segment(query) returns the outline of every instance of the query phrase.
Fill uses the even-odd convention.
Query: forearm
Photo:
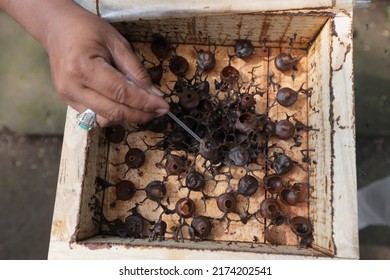
[[[52,30],[56,30],[57,33],[56,25],[61,21],[61,28],[66,28],[67,24],[72,24],[79,17],[88,12],[71,0],[38,0],[40,1],[32,0],[0,0],[0,8],[6,12],[18,22],[33,36],[47,49],[51,39]]]

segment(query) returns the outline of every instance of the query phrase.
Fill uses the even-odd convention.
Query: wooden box
[[[325,0],[317,1],[252,1],[246,4],[228,0],[214,3],[207,1],[195,1],[190,5],[185,1],[147,1],[85,1],[77,1],[86,8],[112,23],[124,36],[134,42],[135,48],[142,48],[147,45],[153,33],[180,34],[176,38],[184,48],[178,50],[188,54],[193,45],[205,45],[204,34],[210,37],[210,41],[217,44],[216,57],[222,57],[234,46],[236,39],[250,39],[255,46],[260,65],[266,65],[265,72],[259,82],[266,87],[270,98],[274,97],[268,71],[274,71],[277,82],[288,83],[297,88],[304,82],[313,89],[311,97],[302,101],[297,114],[306,120],[307,125],[319,130],[306,132],[303,142],[306,148],[316,151],[310,154],[312,165],[308,166],[307,180],[312,187],[307,205],[294,214],[310,217],[314,230],[311,248],[301,250],[293,243],[276,246],[263,242],[264,238],[249,241],[250,235],[232,241],[227,238],[197,242],[167,240],[163,242],[150,242],[146,239],[136,239],[132,240],[109,236],[102,237],[99,233],[99,227],[92,221],[93,213],[90,209],[91,199],[95,194],[97,176],[112,182],[111,172],[124,172],[119,168],[108,167],[114,156],[113,148],[104,138],[101,130],[97,129],[86,133],[76,125],[76,111],[68,109],[49,253],[50,259],[136,259],[140,257],[149,259],[263,259],[358,258],[358,241],[355,158],[355,133],[352,55],[352,0],[336,1]],[[278,74],[271,62],[277,54],[288,49],[290,40],[296,32],[297,36],[292,53],[301,56],[301,70],[290,75]],[[271,109],[270,113],[278,114],[293,113],[287,110]],[[263,233],[253,223],[252,230],[258,231],[259,236],[263,237]],[[243,61],[239,67],[250,72]],[[136,179],[137,173],[130,172],[128,176]]]

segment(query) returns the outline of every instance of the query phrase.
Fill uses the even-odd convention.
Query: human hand
[[[6,11],[18,21],[35,37],[43,44],[49,55],[53,83],[61,99],[75,109],[80,112],[90,109],[96,113],[98,123],[101,127],[123,122],[146,122],[153,118],[167,113],[169,106],[161,97],[162,93],[156,88],[152,84],[149,76],[133,52],[129,43],[108,23],[84,9],[71,0],[59,0],[25,1],[21,2],[0,0],[0,7]]]
[[[155,117],[165,114],[170,106],[160,97],[156,96],[162,93],[153,86],[147,73],[131,49],[130,45],[112,26],[93,14],[77,8],[71,12],[67,11],[67,16],[53,23],[46,37],[46,45],[50,60],[53,83],[61,99],[79,112],[84,112],[87,108],[94,111],[97,115],[97,122],[101,127],[123,122],[146,122]]]

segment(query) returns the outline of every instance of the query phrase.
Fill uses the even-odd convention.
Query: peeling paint
[[[346,52],[345,50],[344,55],[343,61],[340,66],[336,69],[334,71],[336,72],[341,70],[342,69],[347,57],[348,53],[350,53],[352,48],[351,44],[348,44],[346,48]],[[344,43],[342,42],[339,44],[344,45]]]
[[[349,126],[345,126],[340,124],[340,122],[339,122],[341,117],[339,115],[335,120],[338,127],[343,130],[344,129],[349,128]]]

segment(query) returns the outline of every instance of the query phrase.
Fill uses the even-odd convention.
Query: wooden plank
[[[327,259],[328,257],[311,249],[307,250],[297,250],[296,247],[286,246],[271,247],[267,245],[257,245],[251,246],[251,244],[229,245],[233,247],[230,251],[222,248],[219,244],[203,242],[192,243],[190,250],[182,248],[182,243],[177,243],[173,241],[168,241],[168,247],[148,247],[147,249],[137,240],[130,242],[123,243],[119,238],[108,237],[103,239],[96,237],[81,243],[77,243],[69,244],[65,242],[56,242],[53,246],[53,250],[55,250],[56,254],[49,255],[50,259],[110,259],[121,260],[119,259],[133,260],[139,259],[142,255],[142,259],[157,260],[197,260],[219,259],[226,260],[241,259],[256,260],[267,259],[271,260],[284,259],[297,259],[301,260],[310,259]]]
[[[244,4],[231,0],[227,0],[211,3],[206,0],[198,1],[194,1],[190,4],[179,0],[164,1],[163,5],[160,1],[154,0],[142,1],[102,0],[74,0],[80,5],[90,11],[101,16],[110,22],[127,21],[132,21],[137,20],[142,17],[145,20],[170,17],[181,17],[196,16],[200,14],[221,14],[270,12],[286,12],[299,10],[303,12],[314,12],[318,11],[330,13],[347,12],[353,9],[355,0],[323,0],[319,1],[301,0],[292,2],[287,0],[275,1],[271,2],[267,1],[252,1]]]
[[[358,258],[358,253],[356,189],[355,143],[354,128],[354,110],[352,80],[351,18],[347,16],[338,16],[327,24],[313,46],[309,51],[309,85],[314,87],[314,91],[322,94],[313,95],[311,102],[312,111],[309,115],[310,124],[320,127],[323,132],[316,134],[310,134],[310,147],[319,152],[313,153],[312,160],[316,162],[316,168],[312,170],[314,191],[313,192],[313,206],[310,210],[316,229],[314,237],[319,243],[315,242],[313,247],[324,252],[328,252],[342,258]],[[331,53],[330,60],[325,53]]]
[[[76,124],[76,111],[69,107],[67,113],[67,119],[65,127],[63,144],[56,197],[51,234],[51,243],[56,242],[67,242],[74,241],[79,231],[80,221],[80,207],[84,209],[88,205],[85,200],[91,198],[86,194],[86,190],[90,192],[94,190],[94,182],[96,175],[96,161],[97,141],[91,141],[89,139],[98,138],[99,130],[94,130],[87,133]],[[92,224],[91,215],[86,221],[85,230],[80,236],[84,238],[97,234],[98,228]],[[85,215],[90,211],[83,211]],[[96,156],[93,158],[88,158],[91,156]]]
[[[101,201],[103,193],[96,193],[96,177],[102,177],[106,176],[107,165],[108,145],[99,129],[89,135],[87,145],[88,149],[86,151],[87,160],[85,163],[86,167],[83,180],[79,214],[78,228],[74,236],[75,240],[79,241],[94,236],[99,229],[99,224],[93,220],[94,212],[93,204],[97,202],[97,200]]]
[[[176,35],[179,34],[179,42],[186,44],[204,44],[204,37],[210,36],[211,41],[219,45],[234,45],[236,40],[240,38],[243,39],[250,37],[253,43],[256,47],[262,47],[266,38],[268,47],[288,47],[289,41],[293,34],[297,32],[297,39],[294,48],[307,48],[312,40],[324,24],[328,17],[321,14],[316,15],[296,14],[251,14],[245,15],[239,14],[227,15],[215,15],[210,18],[204,14],[185,18],[175,17],[164,20],[159,19],[143,20],[138,20],[114,23],[114,25],[129,41],[151,41],[151,35],[155,33],[163,33],[172,41],[176,41]]]
[[[313,247],[329,254],[334,254],[333,229],[332,186],[332,173],[331,169],[332,159],[331,132],[330,99],[331,99],[329,86],[330,80],[330,71],[331,47],[330,42],[332,22],[329,20],[308,52],[308,70],[309,74],[308,86],[313,88],[313,92],[312,96],[309,100],[309,110],[308,115],[309,125],[319,129],[319,132],[309,132],[309,149],[314,150],[310,155],[312,162],[312,166],[310,166],[310,183],[313,188],[312,194],[310,200],[310,217],[314,224],[314,240]]]
[[[327,0],[321,0],[315,1],[305,0],[291,1],[287,0],[271,1],[248,1],[244,3],[232,0],[216,1],[212,2],[207,0],[193,1],[187,1],[173,0],[161,2],[157,0],[138,1],[107,0],[99,0],[98,3],[100,12],[102,17],[112,22],[117,21],[133,21],[141,18],[144,20],[178,17],[189,17],[202,14],[221,14],[244,13],[252,13],[261,11],[265,12],[278,11],[288,11],[300,9],[332,9],[335,1]]]
[[[333,178],[333,198],[332,202],[334,209],[334,240],[336,247],[337,256],[348,258],[359,258],[357,206],[357,195],[355,147],[355,114],[354,107],[352,47],[352,14],[348,15],[337,15],[334,20],[332,39],[331,77],[331,95],[333,114],[333,155],[334,159],[333,168],[334,173]]]

